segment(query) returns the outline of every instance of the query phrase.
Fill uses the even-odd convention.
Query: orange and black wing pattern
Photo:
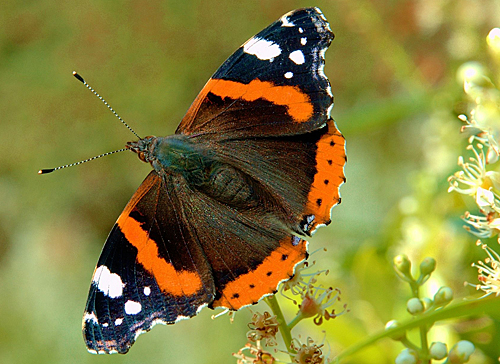
[[[178,127],[177,132],[202,138],[204,136],[212,141],[230,138],[243,138],[290,135],[312,131],[325,125],[333,100],[329,82],[324,73],[324,54],[334,37],[328,23],[319,9],[314,8],[296,10],[285,15],[242,45],[236,52],[227,59],[206,84],[191,106]]]
[[[157,323],[170,324],[182,319],[194,316],[203,307],[212,302],[215,296],[215,290],[210,268],[199,245],[190,243],[196,240],[182,220],[175,198],[156,172],[152,171],[133,196],[118,219],[108,237],[94,272],[83,320],[83,333],[89,352],[100,353],[127,352],[139,334],[148,331]]]
[[[334,37],[324,16],[318,8],[305,8],[288,13],[242,45],[213,75],[190,107],[173,137],[149,137],[127,145],[154,166],[153,170],[138,189],[115,224],[106,242],[94,273],[83,321],[83,331],[87,347],[93,353],[126,353],[139,334],[149,330],[157,323],[170,324],[195,315],[204,307],[237,310],[275,292],[279,284],[293,276],[296,265],[307,258],[307,238],[321,225],[329,225],[331,209],[340,202],[339,187],[344,181],[345,141],[329,114],[334,102],[329,82],[324,73],[324,54]],[[180,152],[173,157],[173,141]]]

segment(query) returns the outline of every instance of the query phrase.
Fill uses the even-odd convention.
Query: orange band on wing
[[[254,101],[260,99],[266,100],[278,105],[286,106],[288,110],[288,114],[297,122],[306,122],[312,117],[313,111],[313,106],[310,102],[309,96],[303,92],[296,86],[277,86],[270,82],[255,79],[248,84],[227,80],[217,79],[211,79],[205,87],[210,92],[223,98],[228,97],[232,99],[241,99],[247,101]]]
[[[238,277],[233,281],[226,284],[222,291],[222,297],[213,302],[213,307],[223,307],[235,310],[239,310],[242,306],[258,302],[264,295],[272,293],[276,290],[279,283],[293,276],[295,265],[306,258],[307,254],[306,241],[300,240],[297,246],[292,245],[293,238],[286,238],[280,242],[280,246],[274,251],[255,269]]]
[[[336,128],[332,120],[328,122],[328,130],[317,143],[316,166],[317,172],[314,177],[308,197],[308,201],[304,213],[307,215],[314,215],[315,219],[312,228],[319,224],[324,224],[330,221],[330,209],[339,202],[339,186],[345,181],[344,170],[343,171],[346,160],[345,149],[345,142],[344,138]]]
[[[175,296],[193,295],[200,290],[202,286],[202,282],[199,275],[193,272],[187,271],[177,271],[172,264],[169,263],[159,256],[158,248],[155,242],[149,238],[148,233],[143,230],[139,222],[129,216],[134,197],[118,219],[117,224],[130,244],[136,247],[138,251],[136,259],[156,280],[161,290]],[[146,191],[150,189],[145,185]]]

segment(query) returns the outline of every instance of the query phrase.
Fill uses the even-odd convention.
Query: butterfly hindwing
[[[293,235],[281,221],[276,218],[274,210],[280,207],[269,204],[259,204],[248,208],[241,205],[235,207],[207,196],[205,192],[194,189],[183,201],[183,209],[187,221],[193,221],[192,228],[197,238],[196,243],[200,244],[212,269],[216,290],[216,297],[209,307],[222,307],[236,310],[259,301],[262,297],[273,293],[280,282],[288,279],[293,275],[295,265],[307,258],[307,242]]]
[[[292,136],[227,140],[216,143],[210,143],[208,148],[214,151],[218,158],[226,163],[230,164],[264,186],[264,190],[268,192],[277,202],[279,208],[273,208],[273,215],[284,223],[293,232],[300,235],[311,235],[319,224],[330,224],[330,214],[332,207],[340,202],[339,187],[345,180],[343,167],[346,161],[344,138],[330,119],[324,127],[309,133]]]

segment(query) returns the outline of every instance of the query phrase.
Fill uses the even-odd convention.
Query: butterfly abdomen
[[[213,162],[211,166],[206,182],[199,187],[200,190],[218,201],[239,209],[247,209],[259,206],[259,199],[258,188],[255,181],[252,181],[246,174],[227,164]]]

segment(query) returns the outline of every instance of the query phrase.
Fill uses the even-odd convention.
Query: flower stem
[[[299,312],[294,319],[292,319],[288,325],[288,329],[291,330],[304,318],[302,314]]]
[[[427,336],[427,332],[428,330],[427,325],[424,324],[419,327],[421,343],[421,350],[423,355],[422,355],[424,359],[424,363],[429,363],[431,362],[429,358],[429,349]]]
[[[275,295],[267,297],[264,299],[271,309],[273,313],[276,317],[278,322],[279,329],[283,338],[286,348],[290,355],[291,361],[296,353],[291,347],[292,341],[291,330],[287,324]]]
[[[413,297],[418,298],[419,298],[419,291],[420,285],[415,281],[411,281],[413,282],[409,282]]]
[[[420,351],[420,348],[416,345],[411,342],[405,337],[405,338],[401,340],[401,343],[406,347],[410,349],[412,349],[417,352]]]

